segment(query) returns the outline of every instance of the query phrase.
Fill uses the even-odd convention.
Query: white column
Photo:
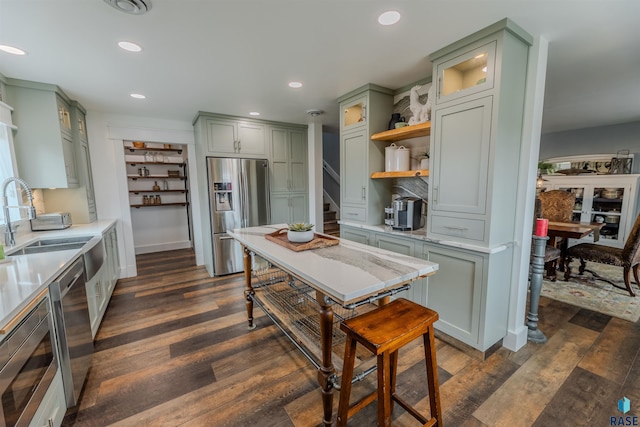
[[[310,222],[315,225],[316,232],[324,232],[323,217],[323,203],[322,161],[323,157],[322,148],[322,124],[320,116],[310,118],[308,125],[308,171],[309,193],[309,212]]]
[[[518,211],[514,213],[517,217],[515,230],[520,230],[515,246],[514,261],[512,269],[512,281],[509,308],[508,328],[507,335],[503,341],[503,345],[512,351],[516,351],[526,344],[528,328],[525,323],[530,257],[537,172],[537,164],[539,156],[540,139],[545,87],[548,50],[548,40],[538,36],[530,50],[526,92],[522,142],[518,183]]]

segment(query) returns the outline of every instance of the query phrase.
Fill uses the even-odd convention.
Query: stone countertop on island
[[[237,229],[228,233],[251,251],[296,276],[309,285],[343,305],[360,300],[385,290],[397,287],[404,283],[435,273],[438,268],[438,264],[428,261],[361,244],[347,240],[340,240],[339,245],[318,249],[296,252],[268,240],[264,236],[286,226],[285,224]]]
[[[25,307],[44,289],[82,254],[99,242],[99,239],[93,239],[80,249],[76,249],[23,255],[10,255],[31,243],[40,239],[57,238],[64,238],[80,236],[100,236],[115,223],[115,220],[103,220],[89,224],[74,225],[69,228],[62,230],[18,233],[16,237],[17,244],[13,247],[5,247],[6,259],[0,263],[0,328],[2,328]]]

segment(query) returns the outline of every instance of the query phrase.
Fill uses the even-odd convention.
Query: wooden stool
[[[390,426],[393,400],[425,426],[442,426],[441,410],[434,338],[434,322],[438,320],[438,313],[425,307],[402,298],[399,298],[370,312],[344,321],[340,327],[346,334],[345,352],[337,420],[337,426],[346,426],[347,419],[378,398],[378,426]],[[426,364],[431,418],[427,419],[395,393],[398,350],[403,346],[423,335]],[[350,407],[349,402],[357,342],[377,356],[377,364],[378,386],[377,391],[364,398],[359,402]]]

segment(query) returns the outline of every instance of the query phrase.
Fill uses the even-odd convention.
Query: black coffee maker
[[[414,197],[401,197],[393,200],[393,218],[394,224],[391,228],[404,231],[409,230],[415,230],[421,228],[422,199]]]

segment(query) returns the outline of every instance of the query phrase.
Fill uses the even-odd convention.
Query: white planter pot
[[[314,234],[313,230],[298,232],[300,231],[294,231],[288,230],[287,235],[287,237],[290,242],[303,243],[308,242],[312,240],[314,236]]]

